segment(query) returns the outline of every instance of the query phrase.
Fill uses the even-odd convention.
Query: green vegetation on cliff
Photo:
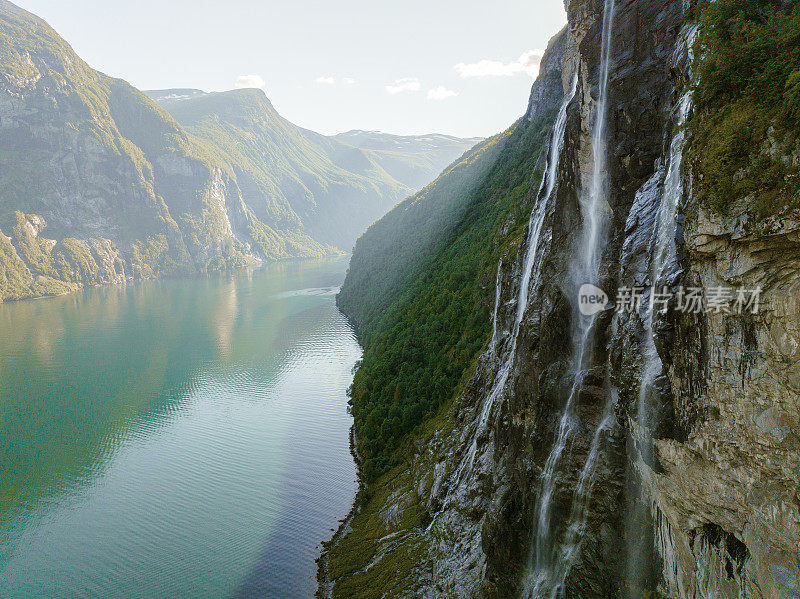
[[[365,233],[356,245],[348,275],[338,299],[340,307],[355,322],[365,355],[353,383],[351,397],[363,477],[369,482],[399,463],[404,437],[432,415],[451,397],[486,341],[492,324],[490,315],[497,264],[504,245],[519,239],[528,219],[527,200],[537,189],[541,174],[537,167],[552,118],[548,115],[533,122],[521,120],[507,132],[480,144],[447,170],[436,182],[394,209]],[[502,242],[498,238],[498,228],[507,223]]]
[[[701,34],[695,98],[695,113],[689,125],[694,135],[691,159],[696,175],[696,189],[699,200],[722,212],[738,198],[754,197],[756,212],[762,216],[800,205],[800,167],[798,163],[800,136],[800,1],[789,0],[699,0],[694,11],[700,15]]]

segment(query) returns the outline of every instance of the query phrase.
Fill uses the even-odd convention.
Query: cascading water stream
[[[496,282],[495,297],[492,320],[493,329],[492,336],[489,348],[489,354],[493,356],[495,355],[498,339],[498,316],[502,290],[502,272],[503,260],[501,259],[498,264],[498,269],[496,277]]]
[[[679,101],[676,126],[677,130],[670,144],[669,164],[665,178],[662,199],[652,235],[650,277],[653,288],[659,288],[661,284],[667,268],[675,261],[676,250],[675,241],[677,214],[680,201],[683,194],[682,166],[685,135],[683,128],[691,108],[691,92],[686,92]],[[639,427],[646,432],[650,426],[650,416],[647,404],[647,397],[662,367],[655,345],[654,330],[654,319],[656,312],[651,292],[649,309],[645,324],[645,361],[641,380],[637,406],[637,418]],[[646,442],[641,450],[649,453]]]
[[[655,343],[654,323],[657,313],[653,294],[656,289],[660,289],[669,270],[675,263],[677,250],[675,243],[678,210],[684,189],[682,168],[685,139],[684,126],[692,105],[691,92],[687,92],[680,98],[676,118],[676,131],[670,145],[668,163],[661,200],[651,236],[650,255],[650,270],[651,294],[645,323],[644,358],[636,410],[636,421],[631,427],[641,463],[648,464],[652,458],[652,433],[653,425],[649,399],[656,381],[663,368]],[[641,543],[629,538],[627,559],[628,579],[628,597],[640,597],[645,583],[647,565],[642,557]],[[647,510],[645,497],[636,495],[628,516],[631,523],[645,520],[643,511]],[[644,491],[641,483],[637,488],[640,495]],[[635,524],[629,524],[629,530],[635,529]]]
[[[556,187],[556,177],[564,141],[568,107],[577,92],[577,73],[573,78],[569,92],[562,103],[554,126],[550,150],[544,176],[537,197],[537,201],[529,219],[527,240],[514,322],[512,328],[509,348],[505,352],[506,356],[497,374],[489,394],[483,405],[471,446],[466,457],[457,471],[456,478],[459,482],[464,472],[468,471],[473,465],[479,437],[485,429],[491,412],[497,399],[503,392],[515,359],[517,341],[521,322],[528,304],[530,285],[534,272],[537,259],[537,249],[548,203]],[[494,353],[497,341],[497,324],[501,277],[498,269],[494,321],[494,332],[491,349]]]
[[[616,401],[616,392],[610,386],[607,390],[608,398],[600,424],[595,432],[587,459],[580,476],[575,492],[567,530],[562,545],[563,549],[554,569],[552,596],[556,597],[562,591],[570,570],[579,554],[580,544],[584,537],[588,521],[591,493],[595,477],[596,468],[601,454],[601,444],[606,433],[610,432],[616,423],[614,408]]]
[[[551,515],[556,469],[577,425],[574,407],[593,357],[592,334],[597,315],[589,316],[576,315],[576,325],[573,330],[574,358],[572,366],[573,382],[560,419],[556,438],[542,472],[536,532],[527,574],[523,580],[522,597],[539,598],[549,587],[551,596],[557,596],[560,586],[555,566],[555,543],[551,536]],[[615,0],[604,0],[601,59],[599,78],[599,94],[592,137],[593,169],[589,193],[582,195],[580,203],[583,223],[579,258],[573,270],[575,289],[588,282],[596,284],[599,276],[600,251],[606,236],[607,221],[606,130],[609,74]]]

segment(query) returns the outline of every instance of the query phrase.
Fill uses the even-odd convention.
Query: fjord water
[[[346,390],[361,352],[348,323],[335,307],[334,295],[345,274],[346,260],[283,264],[223,278],[155,281],[132,285],[91,289],[67,297],[0,305],[0,597],[311,597],[316,587],[314,562],[320,544],[348,511],[357,487],[355,467],[349,453]]]

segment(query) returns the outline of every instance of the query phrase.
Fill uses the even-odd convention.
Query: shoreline
[[[317,599],[332,599],[332,593],[334,581],[330,580],[328,565],[329,554],[346,534],[350,524],[359,511],[359,497],[366,486],[361,475],[361,461],[357,451],[354,423],[350,430],[349,438],[351,455],[356,465],[358,482],[359,487],[353,500],[353,504],[350,510],[344,518],[340,520],[339,526],[330,539],[321,543],[322,549],[320,555],[315,561],[317,565],[317,589],[314,596]]]
[[[58,293],[46,293],[15,298],[0,299],[0,306],[25,302],[61,298],[71,296],[81,292],[93,289],[116,288],[123,288],[130,284],[138,284],[155,281],[186,280],[202,277],[213,278],[228,276],[235,276],[248,271],[254,272],[263,269],[282,264],[305,263],[316,261],[337,260],[342,259],[350,255],[347,251],[340,254],[333,254],[324,256],[303,258],[295,257],[269,261],[263,260],[259,263],[251,265],[217,270],[211,270],[180,273],[172,273],[159,276],[146,277],[124,276],[117,277],[115,280],[86,284],[70,283],[59,279],[58,282],[67,285],[79,285],[74,289]]]

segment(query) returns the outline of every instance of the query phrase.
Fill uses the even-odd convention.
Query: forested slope
[[[541,176],[541,157],[554,114],[548,110],[531,122],[523,118],[506,132],[479,144],[423,191],[403,202],[368,230],[356,244],[349,271],[338,298],[339,307],[353,320],[364,347],[364,359],[354,379],[352,398],[358,449],[363,461],[363,474],[369,481],[398,462],[397,450],[405,436],[451,397],[462,376],[484,344],[490,328],[490,315],[497,261],[505,245],[517,242],[528,217],[525,201],[536,190]],[[503,225],[503,236],[496,234]]]
[[[443,439],[458,428],[454,398],[468,385],[478,357],[490,338],[498,263],[502,257],[513,260],[524,252],[524,236],[546,163],[545,153],[556,114],[565,94],[560,74],[567,33],[563,31],[551,40],[525,116],[504,133],[479,144],[448,168],[432,185],[405,201],[370,228],[356,244],[349,271],[337,301],[354,324],[365,351],[351,390],[355,436],[363,483],[353,512],[323,557],[320,569],[322,596],[369,598],[377,587],[390,596],[425,596],[434,591],[426,564],[436,553],[436,543],[422,532],[430,523],[430,511],[422,497],[429,489],[417,486],[413,472],[433,473],[438,454]]]

